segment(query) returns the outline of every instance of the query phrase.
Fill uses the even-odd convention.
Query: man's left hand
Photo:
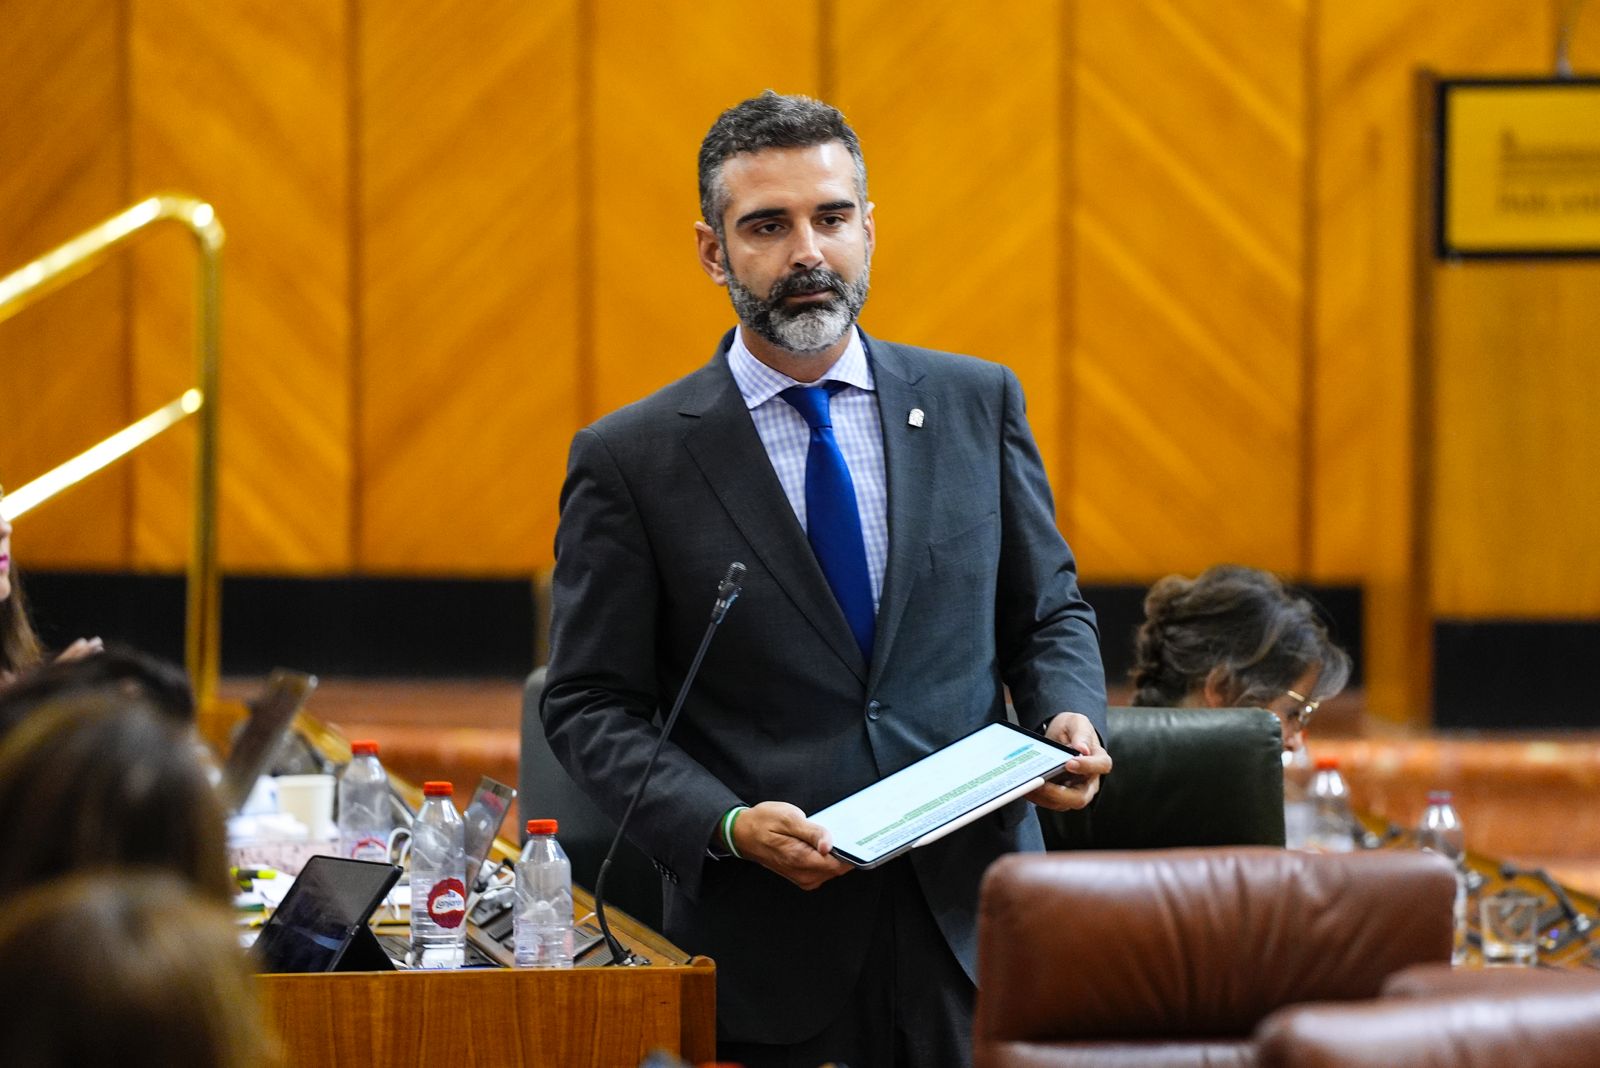
[[[1092,722],[1085,716],[1077,713],[1065,712],[1056,715],[1048,724],[1045,734],[1051,740],[1072,746],[1083,755],[1069,759],[1065,767],[1066,778],[1061,782],[1046,782],[1027,795],[1026,799],[1043,808],[1061,811],[1079,809],[1088,805],[1098,792],[1100,777],[1112,771],[1112,759],[1101,743]]]

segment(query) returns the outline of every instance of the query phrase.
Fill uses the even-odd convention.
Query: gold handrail
[[[186,662],[201,708],[209,707],[215,698],[220,662],[220,584],[217,531],[217,477],[220,315],[220,256],[225,234],[210,203],[178,194],[160,194],[136,203],[0,279],[0,322],[93,269],[115,248],[153,225],[168,221],[183,225],[194,237],[200,261],[196,340],[198,383],[178,398],[88,450],[9,494],[0,505],[0,512],[9,520],[76,484],[195,412],[200,416],[195,462],[195,495],[191,555],[187,573]]]

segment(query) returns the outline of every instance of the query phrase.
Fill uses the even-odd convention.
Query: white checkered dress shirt
[[[793,386],[838,381],[848,385],[831,399],[830,412],[834,433],[850,471],[862,524],[867,561],[876,611],[881,596],[888,541],[886,480],[882,428],[873,376],[859,331],[854,330],[843,356],[815,383],[799,383],[761,362],[745,347],[740,327],[728,352],[729,366],[784,491],[803,530],[806,526],[805,475],[811,433],[804,417],[778,394]]]

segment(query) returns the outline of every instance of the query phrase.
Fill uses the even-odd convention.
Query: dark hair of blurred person
[[[25,598],[12,565],[10,540],[12,529],[10,522],[0,514],[0,685],[4,685],[20,673],[37,666],[43,656],[40,644],[29,620]],[[0,501],[5,497],[0,488]]]
[[[226,860],[224,820],[218,799],[198,758],[193,730],[143,696],[131,697],[111,689],[68,694],[33,709],[0,740],[0,898],[75,870],[97,868],[155,868],[178,874],[203,894],[223,903],[231,899]]]
[[[181,1065],[191,1068],[255,1068],[277,1062],[277,1047],[264,1026],[253,979],[229,909],[195,896],[190,886],[168,874],[107,872],[81,875],[37,886],[8,900],[0,914],[0,990],[6,990],[5,1012],[0,1014],[0,1064],[47,1068],[94,1065],[134,1068]]]
[[[187,675],[174,664],[126,646],[113,645],[95,655],[57,660],[29,671],[0,692],[0,739],[32,710],[80,693],[105,691],[144,701],[182,725],[192,724],[195,719],[195,699]]]
[[[1145,600],[1145,621],[1138,630],[1132,679],[1136,689],[1133,704],[1147,706],[1262,707],[1274,712],[1283,724],[1285,748],[1299,748],[1304,730],[1318,704],[1344,689],[1350,673],[1350,657],[1333,642],[1310,600],[1287,589],[1275,575],[1258,569],[1220,564],[1191,579],[1176,574],[1152,584]]]

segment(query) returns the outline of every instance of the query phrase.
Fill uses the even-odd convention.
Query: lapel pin
[[[908,417],[908,425],[914,428],[922,428],[925,416],[923,410],[919,408],[914,408],[910,410]]]

